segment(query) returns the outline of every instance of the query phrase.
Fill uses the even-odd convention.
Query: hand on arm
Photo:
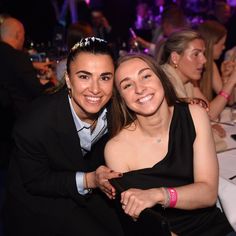
[[[121,201],[122,207],[125,213],[131,216],[133,219],[137,219],[142,211],[147,208],[150,208],[159,203],[160,204],[164,204],[165,198],[163,191],[159,188],[154,188],[146,190],[136,189],[132,188],[128,190],[121,193]]]
[[[96,171],[92,172],[86,173],[86,188],[94,188],[98,187],[111,199],[113,199],[115,196],[115,188],[110,184],[108,180],[113,178],[117,178],[122,176],[122,174],[118,172],[116,172],[105,166],[99,166]]]

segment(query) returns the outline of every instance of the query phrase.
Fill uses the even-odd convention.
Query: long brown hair
[[[144,61],[150,68],[160,80],[162,84],[167,102],[168,105],[171,106],[175,104],[178,100],[177,96],[171,83],[164,72],[152,57],[147,55],[138,53],[133,53],[135,54],[128,54],[119,58],[117,62],[116,69],[123,63],[130,60],[135,59],[139,59]],[[112,127],[111,136],[113,137],[117,134],[124,128],[129,127],[131,123],[133,123],[136,119],[136,113],[128,108],[125,102],[121,96],[115,85],[112,100]]]
[[[203,74],[203,76],[200,82],[200,88],[206,98],[210,101],[212,100],[213,94],[212,82],[213,80],[213,64],[214,60],[213,55],[213,49],[214,45],[220,41],[227,33],[227,31],[225,27],[221,24],[215,21],[211,20],[207,20],[198,26],[198,30],[205,42],[206,48],[205,55],[207,59],[207,61],[205,65],[205,70]]]

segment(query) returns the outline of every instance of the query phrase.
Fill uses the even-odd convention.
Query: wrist
[[[95,172],[87,172],[89,173],[85,173],[84,176],[84,185],[85,189],[87,189],[96,188],[95,179]]]
[[[228,101],[230,98],[230,94],[226,92],[223,90],[221,90],[218,95],[222,96],[222,97]]]
[[[163,193],[164,198],[162,206],[165,208],[174,208],[176,205],[178,196],[177,195],[177,191],[173,188],[166,188],[162,187],[161,189]]]

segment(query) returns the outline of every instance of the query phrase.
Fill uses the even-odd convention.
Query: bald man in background
[[[47,66],[44,64],[37,64],[35,69],[28,54],[23,51],[23,47],[25,39],[25,30],[23,24],[18,20],[8,16],[2,23],[0,27],[0,67],[0,119],[0,166],[5,168],[8,164],[9,154],[11,150],[11,146],[12,142],[11,137],[11,131],[16,118],[25,111],[30,102],[37,97],[41,96],[46,90],[54,85],[50,80],[47,81],[42,85],[37,77],[36,69],[47,70]]]

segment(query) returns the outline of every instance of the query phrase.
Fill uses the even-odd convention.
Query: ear
[[[171,53],[171,58],[170,56],[171,60],[171,63],[177,65],[179,61],[180,57],[180,55],[176,52],[175,51]]]
[[[69,88],[71,88],[71,84],[70,79],[67,72],[66,71],[64,77],[66,82],[67,88],[71,89]]]

